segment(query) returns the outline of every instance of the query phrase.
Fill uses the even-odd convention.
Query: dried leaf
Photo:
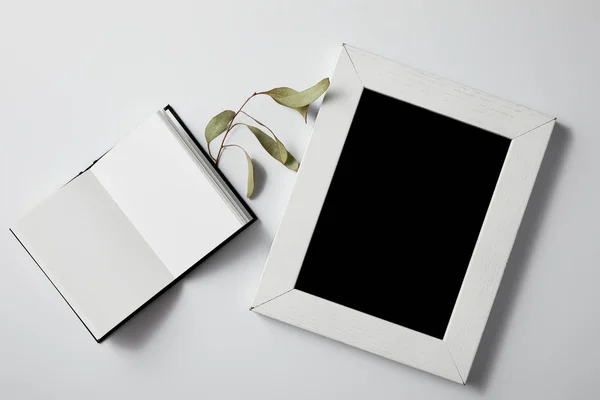
[[[267,93],[272,97],[272,99],[276,102],[281,105],[285,106],[278,98],[286,97],[298,93],[297,91],[288,87],[280,87],[278,88],[274,88]],[[300,107],[288,107],[295,110],[300,113],[306,123],[309,105]]]
[[[330,83],[329,78],[325,78],[312,87],[301,92],[292,93],[286,90],[290,88],[275,88],[265,93],[269,95],[280,104],[294,109],[307,106],[320,97],[328,88]]]
[[[272,157],[281,162],[284,163],[288,160],[287,151],[283,145],[280,141],[272,138],[261,130],[253,126],[244,123],[257,139],[261,145]],[[282,150],[286,152],[282,155]]]
[[[287,161],[289,153],[282,142],[275,136],[275,139],[279,149],[279,160],[284,166]]]
[[[287,150],[283,144],[277,137],[271,129],[263,123],[247,113],[242,111],[244,114],[253,120],[261,126],[265,127],[273,136],[279,148],[279,156],[278,160],[282,163],[285,164],[287,157],[288,153]]]
[[[214,117],[210,120],[205,129],[205,137],[207,142],[207,146],[209,146],[211,141],[217,137],[225,131],[235,116],[235,112],[231,110],[225,110]]]
[[[293,171],[298,171],[299,167],[299,164],[297,160],[288,152],[287,153],[287,159],[285,163],[284,164],[286,167]]]

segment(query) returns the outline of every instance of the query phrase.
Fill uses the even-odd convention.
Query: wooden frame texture
[[[466,382],[539,168],[556,119],[550,116],[402,64],[397,63],[347,45],[343,45],[331,80],[331,86],[324,99],[286,210],[270,251],[251,309],[256,312],[448,379],[462,384]],[[438,339],[306,293],[295,289],[296,281],[340,154],[364,87],[416,105],[511,139],[508,151],[443,340]]]

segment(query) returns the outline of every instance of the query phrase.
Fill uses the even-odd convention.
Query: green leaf
[[[286,167],[293,171],[298,171],[299,167],[299,164],[297,160],[288,152],[287,155],[287,159],[285,163],[284,164]]]
[[[286,105],[277,99],[289,96],[293,94],[297,94],[297,91],[288,87],[278,87],[280,88],[275,88],[267,92],[272,98],[276,102],[281,105]],[[300,107],[288,107],[295,110],[300,113],[306,123],[309,105]]]
[[[290,88],[275,88],[265,93],[269,95],[280,104],[294,109],[307,106],[320,97],[328,88],[330,84],[329,78],[325,78],[312,87],[301,92],[292,93],[286,90]]]
[[[254,189],[254,170],[252,160],[248,154],[244,151],[248,165],[248,172],[247,193],[247,198],[249,198],[252,196]]]
[[[210,145],[210,142],[224,132],[227,128],[235,116],[235,112],[231,110],[225,110],[214,117],[210,120],[205,129],[205,137],[207,142],[207,146]]]
[[[286,153],[287,151],[281,142],[272,138],[261,130],[253,126],[244,123],[257,139],[261,145],[272,157],[281,162],[284,163],[287,161],[287,154],[282,154],[281,153],[282,146]]]

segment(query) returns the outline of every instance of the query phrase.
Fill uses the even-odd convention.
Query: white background
[[[165,398],[242,399],[531,399],[598,398],[600,365],[600,245],[600,137],[597,126],[600,60],[597,50],[599,5],[592,0],[468,1],[252,1],[99,1],[3,1],[0,17],[0,224],[0,349],[0,399],[160,399]],[[466,388],[247,311],[272,240],[294,182],[294,174],[270,159],[244,130],[232,132],[230,139],[244,145],[258,161],[258,196],[249,203],[261,220],[102,344],[98,345],[6,229],[16,218],[88,164],[157,109],[170,102],[200,138],[207,120],[225,108],[237,108],[250,93],[282,85],[303,89],[330,73],[342,41],[557,116],[559,123],[551,142]],[[294,155],[301,159],[315,116],[314,111],[305,126],[298,115],[264,98],[254,100],[247,109],[272,127]],[[224,155],[222,168],[240,192],[245,193],[245,159],[233,149]],[[379,152],[366,144],[364,168],[377,168],[377,156],[401,156],[401,148]],[[385,143],[386,132],[377,132],[374,141]],[[390,126],[402,122],[390,117]]]

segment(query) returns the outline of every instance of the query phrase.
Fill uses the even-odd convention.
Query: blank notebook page
[[[242,225],[226,202],[216,190],[200,168],[199,164],[158,111],[147,121],[122,140],[109,152],[95,164],[91,170],[127,217],[175,278],[183,273],[239,229]]]
[[[66,300],[96,338],[101,337],[173,280],[173,276],[163,265],[93,174],[88,170],[47,199],[17,223],[14,232]]]

